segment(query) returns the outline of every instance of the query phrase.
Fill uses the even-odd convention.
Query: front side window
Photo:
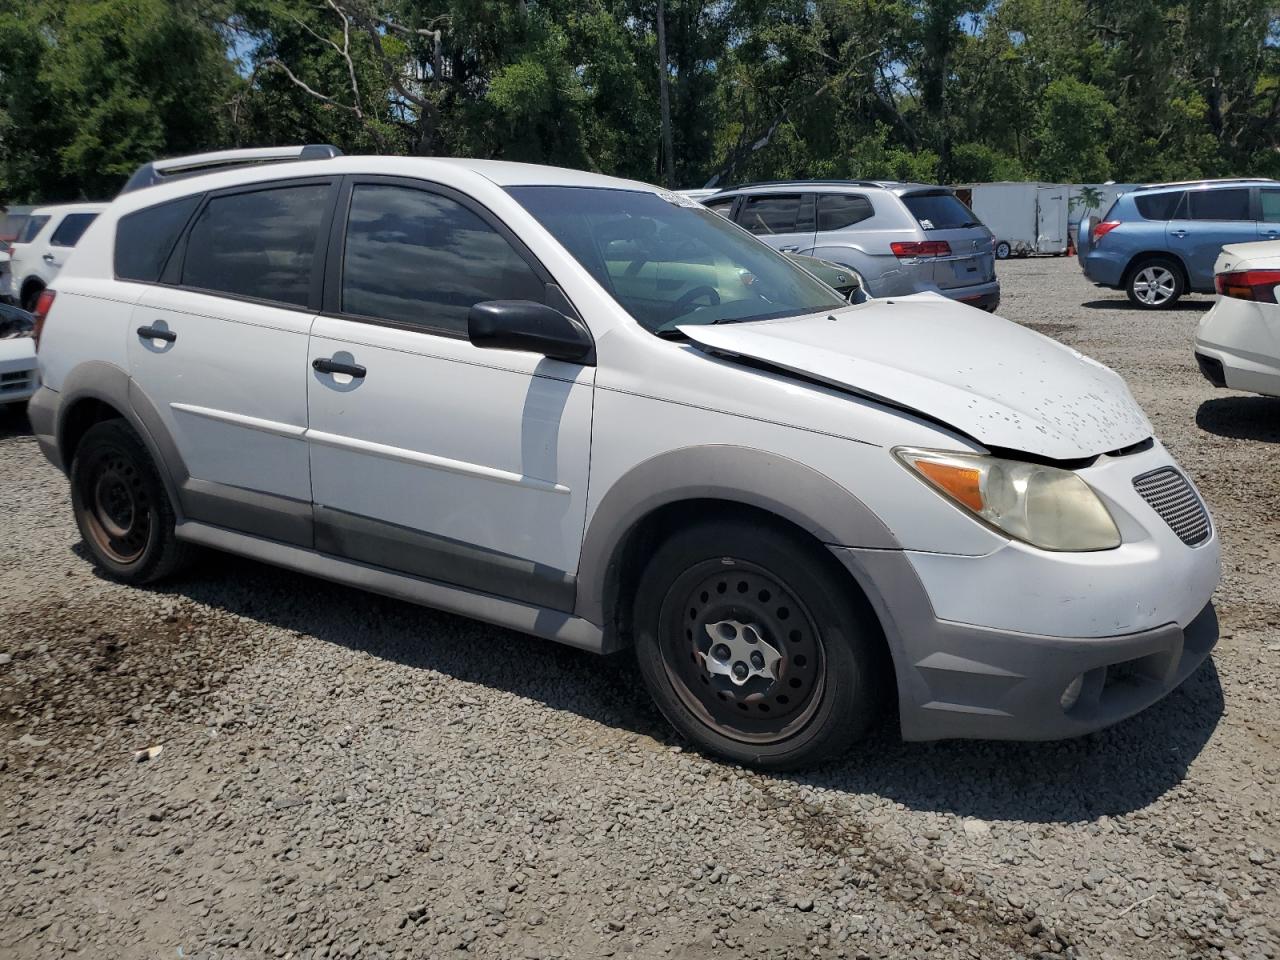
[[[766,194],[746,197],[738,216],[738,223],[756,235],[769,235],[790,233],[805,229],[812,230],[812,199],[808,198],[808,210],[806,214],[805,196],[797,195],[780,195]]]
[[[212,198],[191,227],[183,262],[181,285],[248,298],[306,307],[309,301],[318,242],[331,187],[326,184],[276,187]]]
[[[820,196],[818,203],[818,223],[817,228],[819,232],[841,230],[870,218],[875,214],[871,203],[865,196],[850,194],[829,194]]]
[[[1262,189],[1260,193],[1261,207],[1261,220],[1270,223],[1280,223],[1280,189]]]
[[[544,300],[545,284],[508,241],[476,213],[448,197],[424,190],[390,185],[357,185],[353,190],[347,226],[341,290],[341,308],[344,313],[455,334],[466,333],[468,311],[476,303],[493,300]]]
[[[46,215],[37,215],[29,218],[23,228],[16,241],[19,243],[31,243],[43,229],[48,222],[50,217]]]
[[[1213,189],[1189,191],[1189,218],[1193,220],[1232,221],[1243,221],[1252,219],[1250,212],[1250,191],[1246,188],[1241,189]]]
[[[736,197],[731,196],[726,198],[712,199],[704,201],[703,205],[707,208],[720,215],[727,218],[730,216]]]
[[[97,213],[73,213],[66,216],[54,231],[50,241],[51,246],[74,247],[90,224],[97,218]]]
[[[533,215],[633,318],[648,330],[656,332],[676,326],[771,319],[832,310],[847,306],[833,291],[793,263],[717,215],[697,205],[651,192],[607,188],[534,186],[508,188],[508,192]]]

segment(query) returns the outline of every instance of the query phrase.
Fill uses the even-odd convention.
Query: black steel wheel
[[[187,552],[174,534],[175,516],[167,494],[144,444],[124,420],[109,420],[91,426],[78,444],[70,472],[73,508],[83,540],[99,566],[113,578],[130,584],[155,581],[175,570]]]
[[[810,764],[844,749],[864,732],[876,714],[884,675],[877,628],[850,598],[854,588],[819,547],[780,527],[751,528],[736,523],[707,523],[678,532],[656,550],[637,589],[634,631],[639,668],[659,707],[678,730],[702,748],[737,761],[777,769]]]

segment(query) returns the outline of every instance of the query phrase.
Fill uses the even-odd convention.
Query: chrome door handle
[[[1185,238],[1188,234],[1186,230],[1179,229],[1172,231],[1172,235],[1176,238],[1180,239]]]
[[[55,263],[55,257],[51,253],[47,253],[42,256],[43,260],[51,264]]]
[[[794,253],[799,249],[797,245],[791,245],[787,246],[780,247],[780,252],[787,253]]]
[[[160,340],[170,343],[176,342],[177,334],[171,330],[150,326],[140,326],[136,331],[138,336],[143,339]]]

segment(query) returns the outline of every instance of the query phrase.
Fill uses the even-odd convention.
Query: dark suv
[[[1087,277],[1100,286],[1124,290],[1135,305],[1144,309],[1168,309],[1186,292],[1213,293],[1213,266],[1224,244],[1280,238],[1280,182],[1264,179],[1236,179],[1145,186],[1119,197],[1100,221],[1087,218],[1081,223],[1077,255]]]

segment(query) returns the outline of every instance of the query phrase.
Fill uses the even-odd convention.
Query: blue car
[[[1168,309],[1187,292],[1212,293],[1214,288],[1213,266],[1224,244],[1280,238],[1280,182],[1267,179],[1236,179],[1150,185],[1121,195],[1099,221],[1091,217],[1081,221],[1077,251],[1085,275],[1097,285],[1125,291],[1133,305],[1145,309]]]

